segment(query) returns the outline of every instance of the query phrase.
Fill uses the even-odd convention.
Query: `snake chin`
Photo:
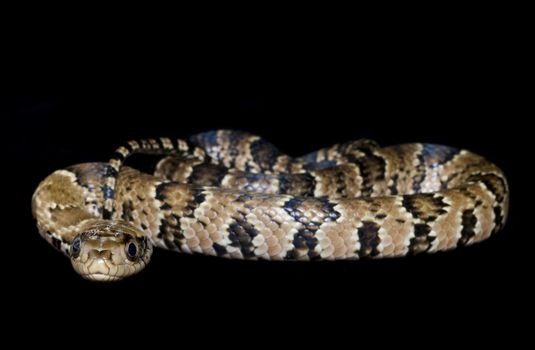
[[[104,282],[116,281],[140,272],[148,263],[152,254],[152,245],[142,233],[131,225],[124,222],[100,220],[91,220],[85,226],[81,234],[75,237],[71,245],[70,256],[73,267],[83,278],[90,280]]]
[[[122,279],[116,276],[113,276],[100,273],[94,273],[92,274],[83,275],[82,274],[83,278],[94,281],[101,282],[108,282],[117,281]]]

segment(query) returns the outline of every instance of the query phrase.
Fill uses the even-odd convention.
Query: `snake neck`
[[[37,225],[40,233],[50,244],[68,256],[71,244],[75,236],[79,234],[88,223],[102,218],[102,209],[104,186],[104,178],[108,165],[104,163],[84,163],[61,170],[56,171],[43,180],[34,193],[32,199],[32,214],[37,221]]]

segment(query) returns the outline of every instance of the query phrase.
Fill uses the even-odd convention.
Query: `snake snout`
[[[88,252],[88,254],[90,259],[94,259],[99,260],[99,259],[104,260],[111,260],[112,256],[112,252],[109,250],[101,250],[93,249]]]
[[[149,261],[152,253],[152,245],[142,233],[128,223],[124,222],[101,220],[94,220],[87,223],[82,232],[72,242],[70,255],[72,264],[76,271],[86,279],[97,281],[115,281],[134,274],[142,270]]]

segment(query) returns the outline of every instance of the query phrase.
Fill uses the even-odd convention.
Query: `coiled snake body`
[[[337,145],[297,158],[292,158],[279,152],[274,146],[257,136],[237,131],[221,130],[196,135],[187,140],[155,139],[131,141],[119,148],[109,163],[84,163],[56,171],[40,183],[32,198],[32,209],[40,234],[50,243],[69,257],[76,271],[89,280],[112,281],[137,273],[149,262],[154,246],[185,253],[196,253],[238,259],[298,260],[325,260],[393,257],[424,252],[437,252],[482,241],[503,227],[508,212],[508,186],[502,171],[479,155],[450,147],[419,143],[380,147],[370,140],[360,140]],[[159,163],[153,176],[122,165],[131,153],[149,153],[167,155]]]

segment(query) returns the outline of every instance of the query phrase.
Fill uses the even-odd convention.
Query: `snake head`
[[[151,243],[143,233],[126,222],[105,220],[88,220],[78,235],[74,237],[70,249],[70,257],[73,267],[83,278],[95,281],[116,281],[137,273],[143,269],[149,261],[153,250]]]

